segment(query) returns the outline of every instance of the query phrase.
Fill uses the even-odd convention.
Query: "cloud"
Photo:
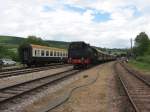
[[[29,35],[35,35],[44,39],[54,40],[71,41],[85,41],[93,45],[104,47],[119,47],[124,48],[129,47],[130,38],[135,38],[136,35],[142,31],[144,31],[150,35],[149,30],[150,32],[150,21],[149,23],[150,17],[149,13],[150,9],[149,7],[150,1],[148,0],[142,0],[144,1],[138,0],[111,0],[107,1],[101,0],[60,0],[32,0],[28,1],[24,0],[7,0],[3,1],[1,0],[0,9],[1,10],[0,17],[0,35],[7,35],[22,36],[26,37]]]

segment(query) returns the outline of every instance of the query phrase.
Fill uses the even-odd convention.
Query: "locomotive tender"
[[[103,62],[108,61],[115,60],[115,56],[113,55],[107,54],[93,47],[88,44],[87,44],[84,42],[73,42],[69,45],[68,54],[68,63],[73,64],[74,66],[74,68],[82,67],[86,67],[91,64],[95,64],[99,62]]]
[[[68,51],[65,49],[63,49],[51,47],[44,46],[32,44],[26,44],[19,47],[19,53],[22,64],[27,64],[25,65],[30,66],[34,65],[36,66],[43,65],[53,63],[62,63],[67,62],[68,55]]]

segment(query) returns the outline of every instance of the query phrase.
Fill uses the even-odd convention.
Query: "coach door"
[[[23,53],[24,60],[28,60],[29,58],[30,53],[29,55],[29,49],[28,48],[24,48]]]

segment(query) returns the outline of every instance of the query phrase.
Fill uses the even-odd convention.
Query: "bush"
[[[5,46],[1,45],[0,46],[0,58],[9,58],[15,61],[19,61],[18,53]]]
[[[41,45],[45,46],[49,46],[49,44],[41,39],[41,38],[34,36],[27,36],[29,37],[25,39],[20,45],[33,44]]]

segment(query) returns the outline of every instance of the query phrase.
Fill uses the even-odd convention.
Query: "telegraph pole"
[[[132,38],[130,39],[131,45],[131,50],[132,48]]]
[[[133,47],[132,38],[130,39],[131,47],[131,58],[133,55]]]

